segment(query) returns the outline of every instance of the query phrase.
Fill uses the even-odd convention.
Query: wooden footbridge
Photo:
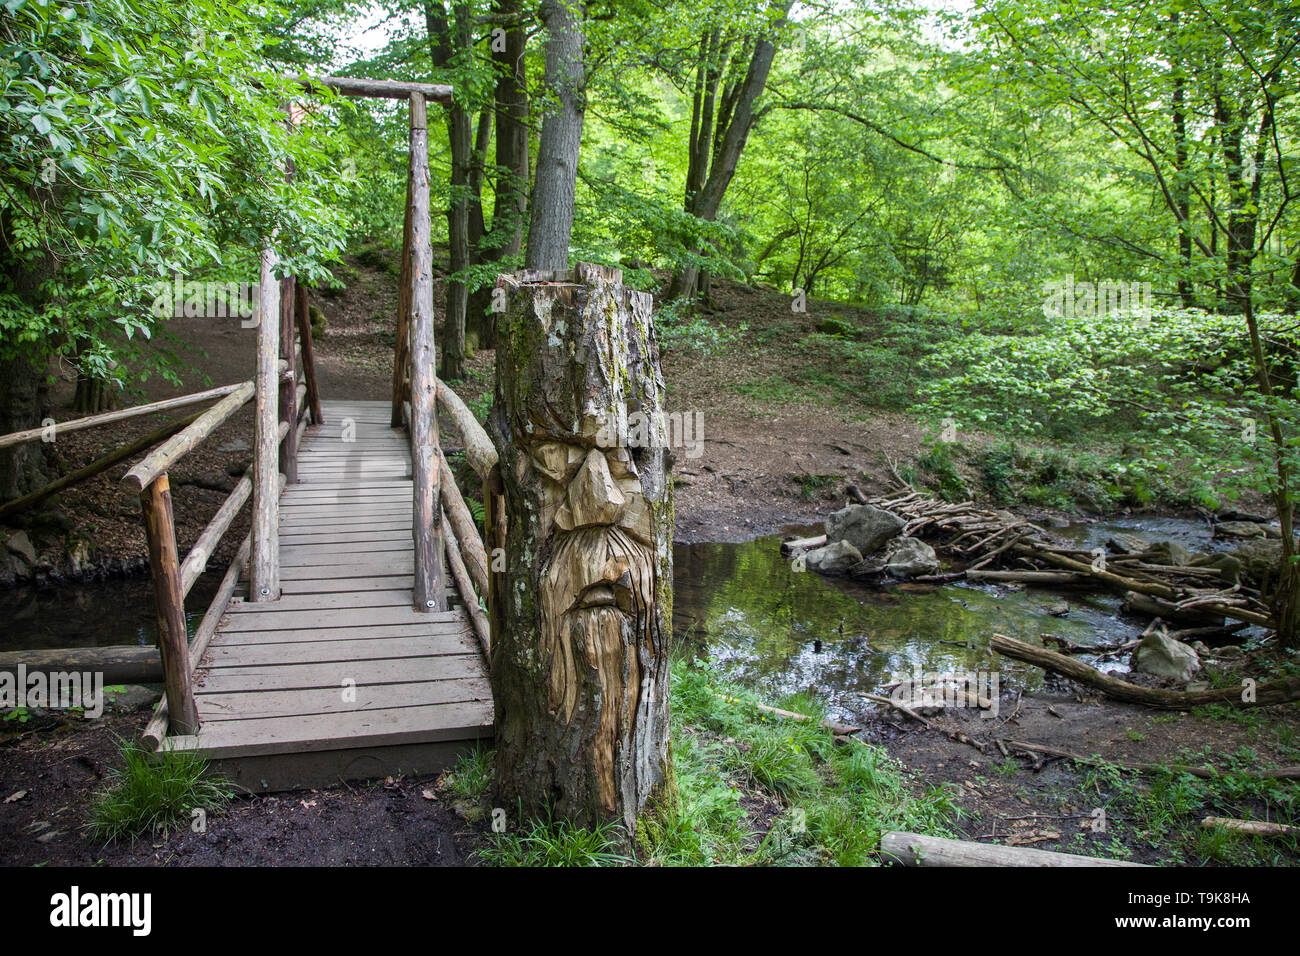
[[[5,508],[21,508],[151,447],[123,480],[141,499],[153,579],[165,695],[142,735],[157,751],[197,751],[248,790],[284,789],[405,772],[436,772],[461,750],[493,736],[493,705],[488,680],[488,561],[478,525],[459,490],[439,442],[438,414],[459,433],[461,450],[483,484],[485,516],[501,510],[495,448],[461,400],[436,378],[426,100],[448,100],[450,87],[328,78],[321,83],[345,94],[410,100],[410,165],[391,401],[322,400],[316,386],[307,287],[292,277],[277,277],[278,254],[268,245],[261,257],[256,377],[246,382],[60,424],[54,433],[217,401]],[[168,471],[248,402],[256,402],[255,461],[182,560],[176,543]],[[193,636],[188,633],[184,600],[237,515],[251,501],[252,527]],[[48,438],[48,428],[0,437],[0,445]]]

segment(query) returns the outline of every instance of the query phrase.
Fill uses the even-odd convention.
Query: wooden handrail
[[[357,97],[380,98],[405,100],[418,93],[425,99],[441,102],[450,102],[453,90],[449,85],[361,78],[355,78],[326,75],[314,81],[306,80],[303,85],[310,91],[315,82],[342,95]]]
[[[182,596],[187,596],[193,585],[205,570],[209,559],[236,516],[251,496],[252,488],[252,472],[251,467],[241,478],[190,549],[181,566]]]
[[[493,466],[497,464],[499,456],[487,433],[456,392],[439,379],[437,383],[437,397],[440,410],[445,413],[461,439],[468,462],[481,479],[485,479]]]
[[[254,383],[250,381],[238,385],[218,403],[206,411],[178,434],[174,436],[127,472],[123,479],[123,483],[134,486],[135,490],[142,491],[157,478],[162,475],[228,419],[254,395]]]
[[[472,515],[459,489],[441,448],[438,451],[443,497],[442,504],[445,515],[449,517],[460,545],[459,550],[464,557],[471,577],[478,593],[486,599],[488,592],[488,560],[481,536],[477,529]]]
[[[465,603],[466,609],[482,651],[485,663],[490,669],[490,625],[487,617],[478,605],[473,586],[468,574],[458,540],[445,512],[441,514],[444,543],[449,565]]]
[[[0,436],[0,449],[26,442],[118,422],[140,416],[186,407],[229,394],[240,388],[243,383],[235,383],[184,396],[89,416],[73,420]]]
[[[70,487],[101,473],[117,463],[148,449],[172,436],[197,419],[203,413],[197,412],[187,417],[174,421],[86,465],[52,481],[42,488],[0,505],[0,522],[10,515],[24,511],[63,489]]]
[[[226,609],[226,605],[235,589],[243,567],[247,562],[252,536],[246,536],[235,558],[229,567],[189,647],[189,661],[191,673],[196,669]],[[157,706],[143,733],[143,740],[155,750],[167,733],[169,712],[168,700],[165,695]]]

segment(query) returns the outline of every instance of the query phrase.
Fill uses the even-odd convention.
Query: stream
[[[780,552],[780,536],[771,536],[740,543],[678,543],[675,547],[674,631],[684,652],[713,661],[729,677],[774,698],[801,691],[815,692],[841,720],[862,712],[860,692],[877,693],[919,668],[931,673],[965,673],[990,664],[985,651],[990,633],[997,632],[1038,644],[1040,633],[1051,633],[1078,644],[1112,643],[1135,637],[1145,622],[1121,616],[1119,596],[993,585],[901,583],[884,589],[796,570]],[[146,577],[43,589],[21,588],[0,592],[0,650],[121,644],[148,645],[157,639],[150,579]],[[1055,532],[1082,549],[1103,546],[1110,533],[1123,531],[1159,539],[1174,539],[1199,552],[1217,548],[1206,525],[1195,521],[1170,518],[1130,518],[1114,521],[1081,522]],[[1035,690],[1044,680],[1040,669],[1002,660],[1000,671],[1002,689]],[[200,578],[186,603],[191,629],[196,627],[222,575],[218,570]],[[1050,614],[1064,602],[1070,607],[1064,617]],[[820,530],[791,527],[791,535]],[[1107,663],[1105,669],[1125,670],[1121,663]]]

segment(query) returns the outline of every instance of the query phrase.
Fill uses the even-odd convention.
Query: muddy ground
[[[193,865],[394,864],[453,865],[468,862],[486,837],[483,823],[468,824],[432,779],[408,779],[238,800],[227,813],[211,817],[205,835],[182,830],[166,837],[107,847],[93,844],[84,828],[90,801],[116,762],[117,736],[131,738],[147,721],[148,702],[97,722],[50,720],[47,726],[0,724],[0,861],[11,864]],[[1063,682],[1038,696],[1004,700],[999,718],[987,722],[968,709],[933,717],[938,726],[959,729],[984,745],[984,753],[887,710],[863,728],[860,738],[883,746],[910,768],[916,790],[946,785],[961,810],[954,827],[969,838],[1110,856],[1118,839],[1138,861],[1190,862],[1182,850],[1168,847],[1140,821],[1113,819],[1105,832],[1094,832],[1095,810],[1116,796],[1071,761],[1002,754],[992,740],[1025,740],[1120,760],[1159,762],[1205,746],[1221,755],[1252,747],[1261,767],[1295,762],[1288,745],[1300,722],[1293,707],[1266,724],[1179,713],[1163,714],[1108,701]],[[764,403],[735,388],[789,362],[820,360],[783,351],[741,348],[718,357],[671,350],[663,357],[671,410],[705,410],[702,455],[677,457],[677,535],[682,541],[745,540],[792,524],[811,523],[842,503],[845,484],[883,491],[892,468],[916,459],[923,436],[915,421],[902,414],[872,411],[865,401]],[[355,268],[346,292],[319,299],[329,326],[315,346],[323,396],[382,399],[389,395],[395,279],[383,271]],[[126,464],[66,493],[51,507],[93,544],[102,567],[138,571],[144,543],[137,506],[118,489]],[[250,459],[248,408],[179,468],[172,481],[181,551],[192,542]],[[191,368],[179,386],[157,383],[127,404],[247,379],[253,369],[254,333],[234,321],[176,320],[170,330],[190,346]],[[816,326],[823,310],[813,301],[807,314],[791,317],[787,298],[721,285],[715,300],[722,322]],[[138,421],[60,438],[53,451],[73,468],[157,425]],[[494,355],[479,351],[459,392],[473,404],[491,387]],[[212,564],[222,564],[245,532],[237,523]],[[70,418],[72,382],[58,385],[59,418]],[[1244,799],[1239,808],[1262,819],[1270,810],[1266,803]],[[45,559],[54,567],[57,547],[52,539]]]

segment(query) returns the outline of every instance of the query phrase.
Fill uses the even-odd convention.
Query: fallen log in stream
[[[1196,706],[1220,703],[1246,708],[1282,704],[1300,700],[1300,676],[1253,685],[1186,691],[1143,687],[1100,672],[1082,661],[999,634],[993,634],[990,643],[991,649],[1005,656],[1038,666],[1100,691],[1113,699],[1163,709],[1183,710]]]

